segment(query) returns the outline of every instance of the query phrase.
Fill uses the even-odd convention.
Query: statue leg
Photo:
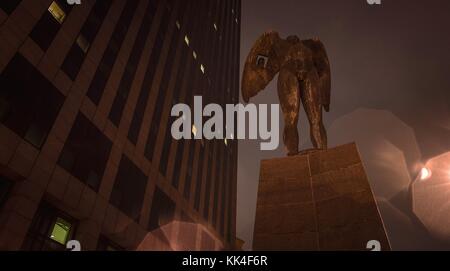
[[[318,75],[315,69],[310,72],[302,82],[302,88],[301,99],[305,109],[310,125],[310,129],[311,139],[313,144],[316,149],[327,149],[327,136],[326,131],[323,124],[322,115],[322,106],[320,102],[320,98],[319,79]]]
[[[288,155],[294,155],[298,154],[298,145],[299,137],[297,127],[300,104],[300,100],[299,85],[298,81],[295,75],[289,71],[285,69],[280,71],[278,79],[278,94],[280,103],[284,118],[284,129],[283,140],[285,145],[288,150]]]

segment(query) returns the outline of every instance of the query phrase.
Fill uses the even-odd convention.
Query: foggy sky
[[[343,118],[365,117],[364,112],[375,118],[382,120],[387,116],[411,133],[417,144],[404,145],[391,142],[396,152],[404,155],[406,164],[425,162],[430,158],[450,150],[450,1],[442,0],[382,0],[382,6],[370,6],[363,0],[242,0],[241,59],[241,70],[246,57],[254,41],[266,30],[277,30],[283,38],[289,35],[296,35],[302,39],[317,37],[321,39],[327,50],[332,70],[332,91],[331,112],[324,115],[325,124],[328,129],[333,126],[333,131],[329,131],[329,141],[333,143],[340,142],[333,137],[345,138],[346,142],[356,141],[360,149],[364,149],[366,154],[362,153],[363,161],[368,170],[375,168],[370,159],[364,160],[371,152],[377,152],[366,142],[374,142],[370,133],[357,137],[348,127],[345,131],[339,128]],[[251,248],[259,169],[259,163],[261,159],[284,156],[282,141],[278,150],[261,152],[258,141],[239,141],[237,236],[247,242],[245,248]],[[276,78],[267,88],[250,101],[257,104],[277,103]],[[309,128],[302,108],[299,126],[303,147],[309,146]],[[402,133],[397,134],[387,126],[377,138],[390,138],[401,137]],[[377,170],[377,176],[368,173],[372,188],[377,186],[377,180],[383,178],[383,170]],[[395,220],[381,210],[385,224],[392,226]],[[396,247],[407,250],[407,245]],[[408,155],[419,152],[419,156]],[[388,172],[386,178],[394,175]],[[409,169],[409,174],[416,174]],[[393,183],[398,181],[391,177]]]

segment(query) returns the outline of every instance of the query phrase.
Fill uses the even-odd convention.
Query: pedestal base
[[[261,161],[260,177],[255,224],[253,246],[253,250],[366,250],[367,243],[372,240],[378,241],[381,245],[381,250],[389,250],[390,248],[383,224],[358,152],[355,144],[348,144],[324,151],[320,151],[303,155]]]

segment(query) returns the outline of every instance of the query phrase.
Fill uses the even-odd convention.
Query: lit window
[[[57,21],[61,24],[64,22],[66,15],[66,14],[60,6],[54,1],[53,1],[49,7],[48,10]]]
[[[205,72],[205,66],[204,68],[203,64],[200,65],[200,69],[204,75]]]
[[[189,46],[189,41],[190,43],[189,38],[186,34],[184,39],[186,44]]]
[[[195,51],[193,51],[193,55],[194,59],[197,59],[197,55]]]
[[[70,233],[71,227],[72,229],[72,224],[63,219],[59,217],[58,216],[52,230],[50,238],[55,241],[63,245],[65,245],[68,240],[67,240]]]
[[[76,42],[77,42],[77,44],[85,54],[88,52],[90,45],[90,44],[83,35],[79,35]]]
[[[192,133],[195,137],[197,134],[197,129],[195,125],[192,125]]]

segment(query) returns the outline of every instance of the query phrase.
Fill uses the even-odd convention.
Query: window
[[[173,171],[172,184],[174,188],[178,189],[180,178],[180,174],[183,156],[184,150],[185,141],[182,139],[183,140],[179,140],[177,144],[177,149],[176,153],[174,169]]]
[[[190,140],[189,151],[188,162],[184,188],[183,194],[186,200],[190,198],[190,191],[193,174],[194,167],[193,167],[195,152],[196,141],[194,140]]]
[[[176,206],[173,200],[172,200],[158,187],[156,187],[153,197],[150,218],[148,226],[148,231],[152,231],[161,227],[173,221],[175,212],[175,208]]]
[[[225,235],[225,223],[224,225],[225,218],[225,214],[227,199],[230,193],[229,184],[230,169],[228,168],[229,160],[230,156],[226,153],[225,152],[223,159],[222,175],[223,177],[222,184],[223,182],[222,188],[221,207],[220,214],[219,231],[222,237],[223,236]]]
[[[205,189],[205,194],[204,192],[205,199],[203,213],[204,219],[206,219],[207,220],[209,215],[210,195],[212,183],[212,165],[209,165],[207,168],[206,184]],[[208,153],[208,161],[212,161],[212,153],[214,148],[215,142],[211,145],[210,151]]]
[[[20,4],[21,0],[3,0],[1,1],[0,2],[0,7],[6,14],[10,15],[16,8],[19,4]]]
[[[30,36],[38,45],[42,50],[46,51],[49,47],[71,10],[72,6],[66,3],[68,1],[61,0],[57,0],[52,2],[48,8],[48,11],[44,13],[32,31]]]
[[[128,134],[128,138],[132,143],[136,144],[146,108],[148,99],[152,85],[153,79],[158,66],[161,53],[163,46],[164,38],[167,32],[170,16],[170,10],[165,9],[159,28],[150,58],[144,78],[136,107]],[[122,114],[125,103],[125,101],[119,101],[116,96],[109,118],[118,126]],[[153,155],[153,149],[148,151]],[[157,124],[152,123],[152,126],[160,124]],[[152,136],[156,138],[156,134]],[[147,159],[151,160],[151,157]],[[156,103],[160,102],[160,100]]]
[[[12,188],[13,184],[14,183],[10,180],[9,180],[2,176],[0,176],[0,208],[5,203]]]
[[[22,247],[23,250],[43,251],[66,250],[66,243],[73,238],[77,223],[75,219],[60,211],[44,201],[39,207],[36,213]]]
[[[84,54],[88,54],[87,53],[90,47],[90,43],[81,33],[77,38],[76,42],[77,46],[81,49]]]
[[[204,150],[205,150],[203,145],[201,145],[199,156],[198,167],[197,180],[195,186],[194,204],[194,208],[198,211],[200,206],[201,193],[201,189],[203,178],[203,172],[204,164],[209,162],[208,161],[204,161]]]
[[[33,145],[37,148],[41,148],[59,112],[65,97],[20,54],[16,54],[4,71],[0,76],[0,122]]]
[[[59,158],[58,163],[59,165],[90,187],[95,191],[98,190],[112,146],[112,142],[94,125],[80,112],[77,117]]]
[[[66,16],[66,14],[62,8],[61,8],[57,2],[52,2],[48,9],[48,10],[53,17],[55,19],[61,24],[63,23]]]
[[[96,1],[96,2],[90,13],[79,34],[75,42],[72,46],[62,65],[62,69],[73,81],[78,74],[82,64],[89,49],[91,44],[94,40],[108,11],[110,6],[110,2],[104,1]]]
[[[172,40],[168,54],[159,88],[159,90],[152,119],[151,131],[146,144],[145,155],[149,160],[153,159],[154,146],[155,146],[157,139],[157,131],[162,128],[160,126],[164,107],[166,95],[168,91],[169,82],[172,78],[174,66],[173,64],[175,60],[175,55],[178,47],[179,37],[178,35],[175,35]],[[169,127],[165,127],[163,128],[169,129]]]
[[[144,115],[145,109],[147,105],[147,101],[150,94],[151,85],[153,80],[154,70],[155,70],[153,66],[157,64],[154,59],[158,62],[159,57],[159,53],[162,47],[161,41],[158,39],[156,44],[152,51],[151,59],[144,77],[144,82],[143,82],[136,107],[134,111],[133,118],[131,122],[130,130],[128,132],[128,139],[134,144],[136,144],[138,139],[139,133]],[[149,32],[152,21],[156,11],[156,3],[150,0],[150,6],[147,10],[145,17],[139,30],[138,39],[140,43],[136,42],[135,47],[132,52],[134,54],[139,54],[139,59],[146,38]],[[133,64],[137,66],[137,61]]]
[[[170,123],[168,123],[166,128],[162,152],[159,161],[159,170],[162,175],[166,176],[167,167],[168,165],[168,161],[170,153],[170,149],[172,144],[173,139],[172,137]]]
[[[118,55],[120,49],[125,38],[128,28],[131,23],[134,13],[137,7],[138,1],[126,1],[126,4],[116,25],[107,47],[103,55],[93,79],[87,93],[87,95],[91,100],[94,104],[98,105],[102,96],[104,89],[112,71],[112,69]]]
[[[57,217],[50,234],[50,238],[55,241],[61,244],[61,245],[65,245],[68,240],[67,239],[69,235],[72,225],[71,223],[60,217]]]
[[[213,209],[212,218],[213,226],[216,227],[217,218],[219,201],[219,194],[220,190],[225,191],[222,186],[221,181],[223,184],[223,179],[220,178],[222,173],[221,168],[223,154],[222,149],[223,151],[223,145],[219,145],[218,153],[216,158],[215,171],[214,183],[213,202]]]
[[[98,252],[99,251],[121,251],[125,250],[123,248],[112,241],[104,236],[100,235],[97,247]]]
[[[123,154],[110,199],[110,203],[115,206],[131,218],[137,221],[139,220],[148,177],[129,159]]]

